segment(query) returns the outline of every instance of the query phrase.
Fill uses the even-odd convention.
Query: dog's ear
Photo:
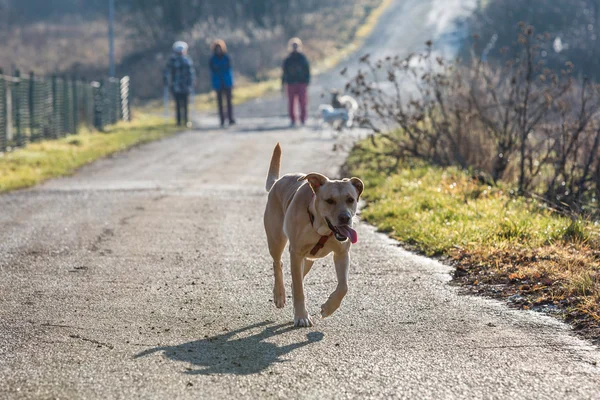
[[[311,173],[298,178],[298,182],[299,181],[307,180],[310,186],[314,193],[317,193],[320,188],[321,187],[326,184],[329,180],[327,177],[321,174],[317,173]]]
[[[350,180],[351,184],[354,186],[357,191],[358,195],[358,197],[360,197],[364,189],[364,184],[361,179],[360,179],[356,177],[352,177]]]

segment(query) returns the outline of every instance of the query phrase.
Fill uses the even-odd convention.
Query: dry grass
[[[488,292],[492,285],[504,284],[502,290],[492,294],[508,297],[518,294],[523,297],[513,301],[526,309],[549,305],[554,307],[567,310],[567,316],[576,320],[586,319],[596,324],[600,323],[600,253],[596,247],[583,242],[559,241],[555,243],[532,248],[526,245],[496,248],[491,246],[471,246],[450,251],[450,256],[457,261],[457,277],[462,283],[470,286],[472,290]]]
[[[73,69],[82,71],[90,66],[95,71],[99,69],[107,71],[108,65],[107,26],[104,20],[88,21],[75,18],[65,18],[65,20],[41,22],[20,26],[16,26],[8,32],[0,30],[0,67],[4,67],[6,72],[10,72],[9,68],[14,65],[25,73],[33,71],[39,74],[48,74]],[[118,62],[131,48],[126,38],[126,32],[118,30],[116,40],[116,57]]]

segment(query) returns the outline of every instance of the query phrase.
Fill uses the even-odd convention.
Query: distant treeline
[[[286,52],[286,43],[291,36],[299,36],[304,40],[306,54],[313,60],[324,58],[351,41],[355,32],[373,8],[379,5],[381,0],[116,0],[116,40],[117,74],[131,76],[131,87],[135,97],[142,98],[158,97],[163,92],[161,71],[171,50],[172,43],[177,40],[186,40],[190,46],[189,54],[197,66],[197,91],[205,91],[210,89],[208,65],[210,42],[217,38],[225,40],[230,51],[238,83],[259,80],[274,76]],[[38,74],[68,74],[88,78],[100,76],[107,71],[108,47],[106,38],[108,0],[0,0],[0,67],[7,69],[18,68],[24,71],[34,70]]]
[[[556,71],[562,69],[568,60],[575,65],[574,73],[600,81],[600,0],[480,0],[478,10],[468,22],[470,33],[475,36],[468,40],[463,48],[462,57],[469,57],[471,50],[475,51],[477,56],[483,55],[486,59],[507,60],[514,56],[517,46],[515,34],[521,21],[533,26],[536,34],[547,35],[546,45],[539,49],[547,66]]]
[[[81,15],[87,17],[92,17],[106,11],[108,2],[105,0],[0,0],[0,16],[2,21],[7,23],[8,26],[45,20],[66,15]]]
[[[208,19],[225,21],[243,26],[251,24],[263,27],[285,26],[304,12],[315,9],[316,0],[119,0],[115,2],[118,18],[132,24],[137,33],[155,38],[184,32],[200,22]],[[35,22],[72,15],[85,18],[96,18],[107,14],[108,0],[0,0],[0,16],[11,25]]]
[[[315,10],[316,0],[124,0],[119,2],[119,8],[134,18],[134,26],[139,34],[159,40],[163,37],[171,38],[173,34],[177,34],[192,29],[200,23],[211,21],[232,24],[243,30],[253,26],[264,28],[281,27],[292,30],[296,28],[293,23],[298,21],[298,17],[311,10]]]

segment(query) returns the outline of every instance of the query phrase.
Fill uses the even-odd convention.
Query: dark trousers
[[[225,115],[223,105],[223,97],[225,96],[227,104],[227,117],[230,123],[234,123],[232,104],[232,88],[223,88],[216,91],[217,95],[218,108],[221,124],[224,124],[225,120]]]
[[[182,124],[187,126],[188,118],[188,101],[189,95],[184,93],[174,93],[175,102],[176,106],[176,111],[177,125],[181,126]]]

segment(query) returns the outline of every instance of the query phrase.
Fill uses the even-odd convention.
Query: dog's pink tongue
[[[338,230],[345,236],[350,239],[352,244],[353,244],[357,243],[358,239],[358,237],[357,232],[353,229],[347,226],[340,226],[342,227],[338,227]]]

